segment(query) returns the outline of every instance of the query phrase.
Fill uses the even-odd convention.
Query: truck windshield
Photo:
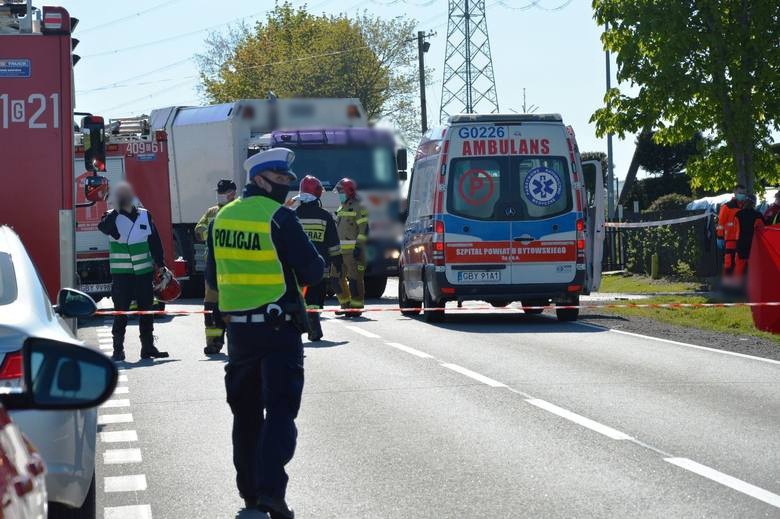
[[[326,190],[332,189],[341,178],[348,177],[356,181],[359,189],[363,190],[372,189],[392,189],[398,187],[398,181],[393,150],[388,148],[378,147],[322,146],[324,147],[292,147],[296,157],[291,167],[299,179],[306,175],[312,175],[318,178]]]
[[[571,210],[571,187],[566,160],[561,157],[502,157],[454,158],[449,167],[448,209],[451,213],[469,218],[483,220],[531,220],[549,218]]]

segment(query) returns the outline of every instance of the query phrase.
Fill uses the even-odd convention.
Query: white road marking
[[[141,450],[137,448],[131,449],[110,449],[103,452],[103,460],[104,464],[121,464],[138,463],[142,462]]]
[[[780,361],[736,352],[708,347],[677,341],[616,329],[607,328],[586,323],[576,322],[577,325],[628,336],[662,342],[669,344],[691,348],[701,350],[759,361],[773,364],[780,365]]]
[[[112,331],[108,329],[98,329],[97,332],[96,332],[99,337],[101,336],[106,337],[112,337]]]
[[[115,387],[113,395],[114,394],[128,394],[129,392],[129,387],[125,386],[119,386]]]
[[[345,327],[357,333],[369,338],[380,338],[380,336],[371,332],[365,330],[356,326],[347,326]]]
[[[615,440],[631,440],[632,437],[622,432],[557,406],[544,400],[533,398],[528,398],[526,402],[547,411],[592,430]]]
[[[134,442],[138,441],[137,431],[133,430],[125,430],[121,431],[116,431],[100,432],[100,440],[105,443],[130,442]]]
[[[127,375],[123,374],[118,376],[118,382],[127,382],[128,380],[128,379]]]
[[[124,476],[104,477],[104,490],[106,493],[111,492],[120,492],[141,491],[146,490],[147,486],[146,476],[142,474],[140,475],[130,475]]]
[[[446,368],[459,373],[473,379],[492,387],[508,387],[502,383],[480,374],[458,365],[449,363],[441,363],[440,365]]]
[[[101,351],[107,351],[105,352],[112,351],[113,351],[113,347],[110,345],[101,345],[100,347]]]
[[[152,514],[150,505],[131,505],[129,506],[108,507],[104,508],[104,519],[152,519]]]
[[[399,343],[390,342],[386,342],[385,344],[405,352],[409,353],[418,357],[423,358],[429,359],[434,357],[426,353],[404,345]]]
[[[97,341],[101,344],[112,344],[113,342],[113,337],[109,337],[111,336],[107,337],[100,337]]]
[[[105,425],[123,423],[133,423],[133,415],[129,413],[125,414],[103,414],[98,416],[97,421],[98,425]]]
[[[689,459],[673,457],[674,458],[664,458],[665,461],[728,487],[778,508],[780,508],[780,496],[771,492],[734,477],[728,475]]]
[[[99,406],[102,408],[109,408],[130,407],[130,399],[110,399]]]

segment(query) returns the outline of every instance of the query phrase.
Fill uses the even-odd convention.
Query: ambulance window
[[[435,175],[435,171],[438,160],[437,158],[430,158],[432,159],[418,160],[415,165],[409,199],[409,217],[408,219],[410,223],[418,221],[421,217],[431,216],[433,211],[433,198],[436,180]]]
[[[486,220],[494,218],[494,209],[502,194],[502,179],[508,170],[508,158],[463,158],[453,159],[450,164],[448,194],[448,209],[451,213],[469,218]]]
[[[522,202],[521,212],[518,216],[528,219],[537,219],[548,218],[572,210],[571,185],[566,160],[561,157],[521,157],[515,163],[513,169],[518,176],[514,179],[513,186],[519,193],[519,197]]]

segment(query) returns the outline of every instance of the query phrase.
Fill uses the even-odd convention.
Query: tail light
[[[11,382],[16,381],[20,386],[23,375],[23,364],[22,355],[20,351],[7,353],[0,365],[0,381],[7,381]],[[1,383],[2,386],[8,387],[9,383]]]
[[[576,236],[577,258],[577,263],[583,265],[583,267],[577,267],[580,268],[584,268],[585,258],[586,241],[585,234],[585,221],[582,219],[578,219],[576,222]]]
[[[167,141],[167,135],[166,131],[162,130],[159,130],[155,131],[155,140],[158,142]]]
[[[445,226],[443,221],[439,220],[434,220],[433,250],[432,257],[434,266],[445,266],[445,245],[444,241],[445,237]]]

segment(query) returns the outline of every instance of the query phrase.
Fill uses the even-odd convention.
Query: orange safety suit
[[[719,211],[716,232],[717,239],[724,241],[723,278],[729,278],[734,274],[734,270],[736,263],[736,253],[738,234],[738,229],[736,221],[736,215],[742,208],[743,203],[734,198],[722,206]]]

